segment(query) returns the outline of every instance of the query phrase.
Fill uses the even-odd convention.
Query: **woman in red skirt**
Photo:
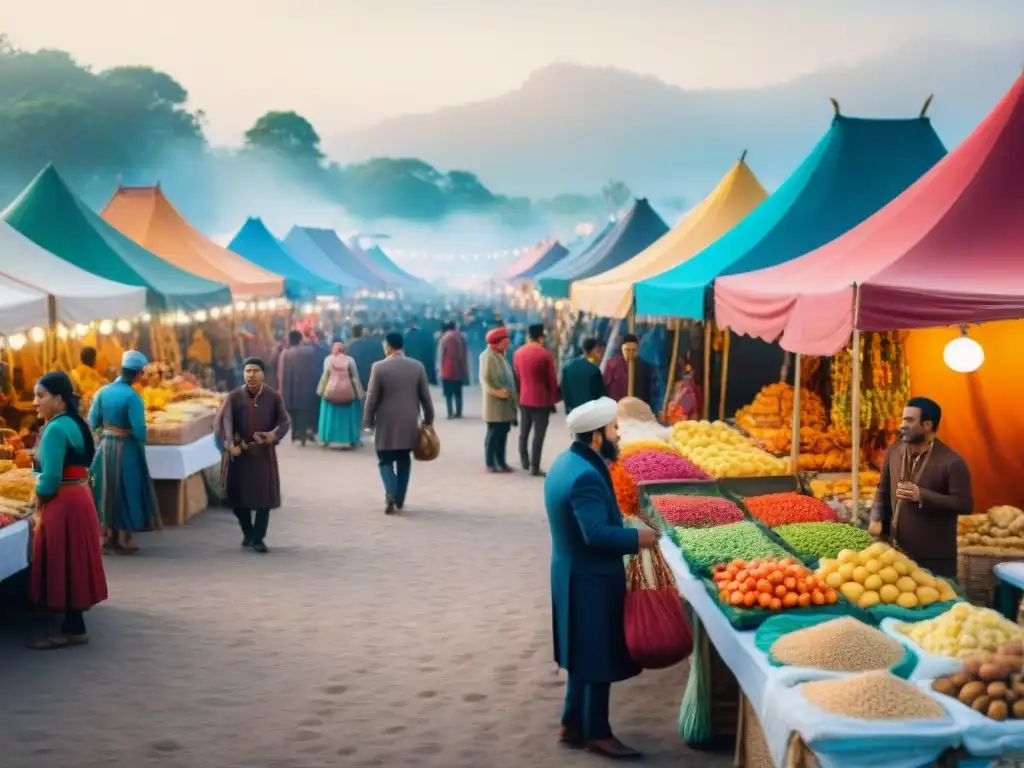
[[[70,379],[64,372],[52,372],[43,376],[36,385],[34,401],[39,417],[45,421],[35,456],[38,473],[36,529],[34,534],[30,593],[31,599],[49,611],[65,613],[60,634],[30,642],[28,647],[37,650],[51,650],[86,644],[89,640],[82,612],[107,599],[108,594],[102,559],[97,511],[88,485],[89,469],[95,450],[92,433],[78,412],[78,401]]]

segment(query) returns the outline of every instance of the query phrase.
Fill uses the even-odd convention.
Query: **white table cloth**
[[[1010,585],[1019,589],[1024,589],[1024,562],[1016,561],[1011,562],[1003,562],[997,564],[992,568],[998,579]]]
[[[20,520],[12,524],[0,529],[0,582],[27,568],[29,564],[29,549],[30,535],[29,520]]]
[[[210,434],[190,444],[180,446],[158,445],[146,445],[146,456],[151,476],[155,480],[183,480],[202,470],[221,462],[221,452],[217,449],[214,436]]]

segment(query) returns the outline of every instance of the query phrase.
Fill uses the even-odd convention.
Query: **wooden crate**
[[[208,498],[202,473],[196,473],[184,480],[154,480],[159,511],[165,526],[181,526],[191,518],[208,507]]]
[[[147,444],[152,445],[188,445],[212,433],[215,419],[215,415],[212,414],[188,421],[158,425],[148,425]]]

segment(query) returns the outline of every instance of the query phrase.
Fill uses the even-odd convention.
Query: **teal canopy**
[[[229,244],[227,248],[264,269],[285,278],[285,293],[288,298],[308,298],[315,295],[340,295],[342,287],[339,283],[317,273],[308,268],[282,243],[269,231],[260,218],[250,217]]]
[[[668,231],[668,226],[650,206],[646,199],[638,199],[623,219],[576,256],[571,255],[562,259],[552,267],[536,276],[536,280],[540,294],[552,298],[568,298],[572,282],[585,279],[609,270],[636,256]]]
[[[636,310],[638,315],[679,317],[700,320],[705,319],[709,289],[717,277],[754,271],[792,260],[823,245],[845,233],[889,203],[944,156],[945,148],[926,117],[893,120],[863,119],[836,115],[828,131],[792,175],[771,195],[731,230],[700,252],[670,270],[635,284]]]
[[[0,215],[9,225],[52,254],[88,272],[118,283],[145,288],[147,293],[147,306],[154,310],[169,309],[195,310],[232,304],[231,292],[228,286],[186,272],[140,246],[105,221],[73,193],[52,165],[47,165],[9,207]]]
[[[423,278],[411,274],[396,264],[376,243],[366,251],[367,256],[380,266],[393,273],[407,283],[407,288],[420,293],[434,294],[438,291]]]

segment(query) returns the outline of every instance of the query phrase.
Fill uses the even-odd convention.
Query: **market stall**
[[[29,567],[33,506],[32,501],[35,488],[35,479],[30,468],[23,466],[31,460],[27,455],[16,448],[8,441],[0,445],[0,455],[16,455],[17,458],[0,458],[0,582]]]

